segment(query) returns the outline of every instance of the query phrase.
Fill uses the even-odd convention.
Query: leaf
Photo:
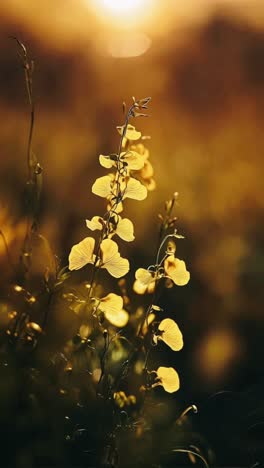
[[[93,260],[93,254],[95,243],[95,239],[91,237],[87,237],[84,239],[79,243],[73,246],[70,253],[69,258],[69,268],[71,271],[80,269],[87,264],[92,262]]]
[[[102,255],[102,262],[101,267],[106,269],[114,278],[119,278],[125,275],[129,270],[129,263],[127,259],[121,257],[118,251],[118,245],[113,240],[109,239],[102,240],[101,247],[100,247]]]
[[[180,387],[180,383],[179,376],[175,369],[171,367],[162,367],[162,366],[157,369],[156,374],[157,372],[157,377],[161,381],[157,384],[163,386],[164,390],[170,393],[176,392]]]
[[[107,175],[96,179],[92,187],[92,193],[101,197],[106,198],[111,194],[112,182],[112,177],[109,175]]]
[[[120,218],[119,222],[118,222],[116,230],[116,234],[122,239],[125,241],[130,242],[134,240],[135,239],[134,234],[134,228],[133,224],[129,219],[125,218],[122,219]]]

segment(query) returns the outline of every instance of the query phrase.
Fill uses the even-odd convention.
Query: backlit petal
[[[103,219],[102,218],[98,216],[94,216],[91,220],[86,220],[86,225],[89,229],[93,231],[99,229],[97,230],[102,230],[103,225],[101,224],[103,223],[99,221]]]
[[[144,163],[149,157],[149,151],[142,143],[138,143],[131,146],[131,150],[138,152],[142,157],[144,159]]]
[[[170,393],[176,392],[180,387],[180,382],[178,374],[174,368],[170,367],[159,367],[157,371],[157,375],[161,382],[159,384],[163,386],[164,390]]]
[[[111,275],[117,278],[124,276],[129,270],[129,263],[127,259],[121,257],[118,251],[118,246],[115,242],[110,239],[106,239],[102,241],[101,245],[102,259],[102,263],[101,267],[106,269]]]
[[[131,151],[121,153],[121,160],[125,162],[127,164],[127,168],[130,170],[142,170],[144,165],[144,161],[142,157],[139,153],[129,150]]]
[[[140,172],[140,176],[144,179],[148,179],[152,178],[154,174],[154,170],[152,164],[148,161],[150,160],[146,160],[144,166]]]
[[[138,280],[142,285],[147,286],[153,281],[153,274],[148,270],[141,268],[140,268],[136,271],[135,276],[136,280]]]
[[[116,234],[121,238],[126,241],[129,242],[133,241],[135,239],[134,234],[134,229],[133,224],[129,219],[125,218],[119,220],[116,230]]]
[[[187,271],[186,266],[184,261],[176,258],[172,255],[171,255],[165,260],[164,264],[164,268],[166,273],[173,281],[176,285],[181,286],[186,285],[189,281],[190,277],[190,273]]]
[[[69,269],[72,270],[77,270],[81,268],[87,264],[93,261],[93,252],[95,244],[95,240],[91,237],[87,237],[77,244],[72,247],[69,257]]]
[[[108,312],[114,314],[120,311],[123,307],[123,298],[120,296],[113,293],[109,293],[108,295],[103,298],[100,299],[100,302],[99,306],[100,310],[104,312],[104,313]]]
[[[147,190],[145,186],[135,178],[129,178],[129,179],[126,186],[123,198],[129,198],[140,201],[145,199],[147,196]]]
[[[106,319],[113,325],[117,327],[123,327],[127,324],[129,319],[129,315],[127,311],[123,309],[122,309],[115,313],[109,312],[111,311],[106,311],[105,314]]]
[[[92,193],[101,197],[105,197],[104,198],[108,197],[111,193],[112,178],[109,175],[97,178],[92,187]]]
[[[128,123],[127,127],[125,135],[124,135],[127,139],[132,140],[138,140],[140,137],[141,139],[141,132],[137,131],[133,125],[129,124]],[[118,127],[117,128],[118,132],[121,136],[123,134],[124,126],[120,126]]]
[[[116,164],[115,161],[111,160],[109,156],[105,155],[100,155],[99,157],[99,161],[102,167],[109,169],[113,167]]]
[[[133,283],[133,288],[134,292],[141,295],[146,293],[147,290],[147,286],[140,282],[139,280],[135,280],[134,285]]]
[[[162,320],[160,324],[159,325],[158,330],[163,333],[159,336],[158,334],[158,339],[160,339],[164,341],[172,350],[177,351],[181,350],[183,346],[183,337],[181,332],[178,326],[175,321],[169,318],[165,318],[167,319]]]

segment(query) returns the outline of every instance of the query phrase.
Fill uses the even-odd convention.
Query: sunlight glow
[[[93,0],[92,5],[94,10],[99,17],[105,22],[116,26],[127,27],[134,25],[138,26],[140,24],[144,23],[146,18],[152,16],[156,0]]]
[[[107,49],[109,53],[112,57],[120,58],[135,57],[142,55],[150,48],[151,44],[151,39],[146,35],[142,33],[136,32],[132,35],[122,34],[116,35],[108,40]]]
[[[111,13],[119,16],[121,14],[126,14],[135,13],[144,6],[144,0],[101,0],[101,2],[102,6]]]

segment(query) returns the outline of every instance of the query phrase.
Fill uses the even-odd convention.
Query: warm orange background
[[[145,0],[135,13],[131,12],[116,16],[98,0],[1,0],[0,5],[0,114],[0,163],[1,225],[15,251],[15,236],[19,229],[20,199],[26,176],[26,148],[28,125],[28,110],[22,71],[17,56],[16,44],[7,36],[14,35],[24,42],[35,61],[34,89],[36,105],[36,124],[33,146],[44,169],[41,228],[64,265],[71,246],[86,234],[84,219],[103,212],[103,203],[91,194],[91,186],[95,178],[104,173],[98,164],[98,154],[116,151],[118,141],[115,125],[122,124],[122,101],[129,103],[132,95],[139,97],[152,96],[151,118],[135,122],[142,132],[153,136],[150,145],[157,187],[145,202],[128,202],[126,215],[132,219],[136,227],[135,245],[123,246],[123,252],[134,257],[134,267],[151,264],[157,226],[156,215],[173,192],[179,191],[179,229],[188,239],[179,245],[179,258],[186,258],[192,277],[191,285],[171,298],[170,309],[174,309],[186,335],[187,380],[192,382],[196,392],[207,392],[230,386],[239,387],[258,380],[262,364],[259,353],[263,332],[263,289],[260,284],[263,271],[263,174],[264,36],[264,5],[262,0]],[[5,264],[4,249],[0,246],[1,262]]]

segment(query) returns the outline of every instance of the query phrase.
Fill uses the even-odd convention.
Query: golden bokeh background
[[[170,314],[174,313],[184,332],[186,351],[181,364],[185,388],[191,385],[190,395],[201,395],[222,389],[242,389],[259,381],[263,372],[262,347],[264,328],[262,279],[264,270],[263,229],[264,199],[263,195],[264,151],[264,0],[148,0],[120,2],[112,0],[1,0],[0,5],[0,114],[0,162],[1,228],[6,233],[12,252],[16,253],[16,239],[23,228],[20,200],[26,178],[26,149],[28,126],[28,109],[22,72],[17,55],[16,45],[8,36],[15,36],[25,43],[35,62],[34,91],[36,106],[36,125],[32,146],[45,171],[41,210],[41,230],[65,265],[70,247],[86,234],[84,219],[103,212],[103,203],[91,194],[91,186],[97,176],[104,174],[98,164],[98,155],[115,151],[119,142],[115,127],[122,124],[122,101],[130,103],[131,97],[152,96],[151,118],[137,120],[136,125],[143,133],[152,137],[149,145],[158,188],[140,206],[135,202],[128,203],[126,214],[135,224],[136,242],[121,248],[131,257],[134,268],[151,264],[157,229],[157,216],[166,200],[176,191],[180,193],[177,211],[179,231],[187,237],[179,246],[179,258],[185,258],[191,272],[191,283],[186,287],[169,294],[168,307]],[[4,249],[0,244],[1,265],[4,270],[6,260]],[[68,325],[72,318],[61,317],[58,322],[65,320]]]

